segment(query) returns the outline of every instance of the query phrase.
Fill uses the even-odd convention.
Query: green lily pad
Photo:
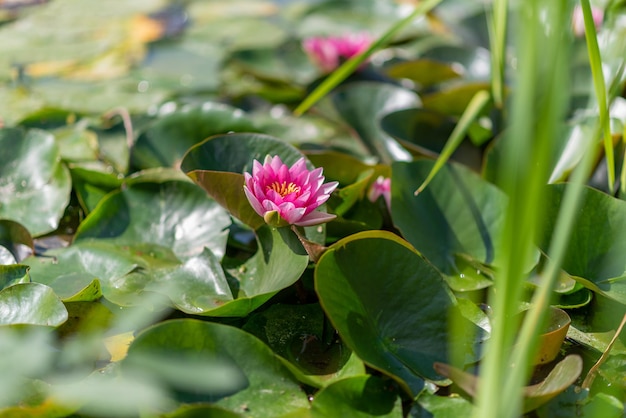
[[[73,379],[67,383],[52,385],[48,391],[53,403],[73,408],[91,416],[101,415],[104,410],[108,416],[136,416],[147,411],[153,414],[170,409],[176,405],[167,397],[168,393],[164,388],[153,381],[149,381],[144,375],[120,375],[118,364],[114,363],[98,370],[81,379]],[[115,402],[110,401],[115,398]]]
[[[156,245],[120,245],[110,240],[84,240],[67,247],[46,252],[44,257],[32,257],[24,261],[30,266],[32,281],[44,283],[52,287],[67,300],[83,299],[93,287],[93,280],[100,280],[103,297],[115,303],[124,306],[140,304],[144,298],[143,293],[149,291],[167,296],[174,307],[189,314],[219,316],[244,316],[260,306],[281,290],[291,285],[298,280],[308,264],[308,257],[294,233],[287,228],[279,230],[262,227],[257,231],[259,251],[252,257],[244,262],[228,268],[226,275],[215,255],[208,248],[198,255],[180,260],[167,248]]]
[[[415,60],[401,62],[390,66],[386,68],[386,72],[390,77],[397,78],[402,78],[411,80],[417,83],[420,88],[424,88],[453,79],[458,78],[462,75],[453,65],[426,58]]]
[[[394,223],[408,241],[442,272],[449,275],[463,270],[456,265],[458,254],[467,255],[476,262],[486,265],[497,265],[498,238],[502,227],[507,201],[505,194],[495,187],[464,167],[456,164],[448,164],[434,178],[427,188],[416,197],[413,193],[430,172],[434,162],[427,160],[421,160],[410,163],[395,163],[392,168],[392,218]]]
[[[294,147],[277,138],[268,135],[251,133],[236,133],[227,135],[217,135],[199,143],[188,150],[181,163],[182,172],[188,173],[194,170],[202,170],[223,171],[241,174],[252,171],[252,162],[256,159],[262,163],[266,155],[278,155],[285,164],[290,166],[304,155]],[[315,167],[307,160],[307,168],[311,170]]]
[[[301,47],[300,43],[297,40],[291,39],[277,47],[248,49],[235,51],[231,56],[231,58],[241,70],[263,80],[271,80],[275,82],[280,82],[305,85],[312,81],[316,76],[316,70],[311,64]]]
[[[189,105],[182,107],[156,120],[140,134],[132,150],[131,161],[134,166],[141,168],[176,166],[188,149],[211,136],[231,132],[249,132],[255,130],[254,126],[242,110],[219,103],[206,102],[200,105],[193,106]]]
[[[389,164],[394,161],[411,161],[411,154],[399,144],[396,140],[385,133],[379,126],[380,119],[387,114],[401,109],[415,107],[421,104],[418,96],[410,91],[390,84],[367,82],[355,82],[337,88],[331,95],[334,106],[343,119],[354,128],[371,153],[376,156],[384,163]]]
[[[50,287],[37,283],[19,283],[8,287],[0,291],[0,325],[35,325],[57,327],[67,320],[68,316],[68,312],[62,302]]]
[[[626,250],[626,202],[612,197],[586,186],[582,193],[582,198],[578,216],[572,228],[568,249],[561,267],[577,281],[592,291],[597,292],[622,304],[626,304],[626,263],[622,255]],[[556,223],[560,204],[566,184],[548,185],[544,207],[545,221],[539,243],[540,247],[546,252],[549,247],[550,239]]]
[[[562,309],[571,309],[580,308],[590,303],[593,297],[593,292],[586,288],[583,288],[579,290],[571,293],[563,294],[559,295],[557,300],[553,305]]]
[[[129,348],[128,354],[121,364],[123,374],[149,373],[151,380],[160,382],[177,391],[177,397],[198,402],[211,402],[221,407],[253,417],[281,416],[290,412],[308,409],[308,401],[305,394],[288,371],[267,346],[258,339],[239,329],[224,325],[187,319],[164,322],[149,328],[137,336]],[[145,359],[162,360],[152,362]],[[177,364],[180,368],[170,367]]]
[[[481,82],[474,82],[470,83],[457,84],[450,86],[443,90],[422,96],[423,107],[446,115],[459,116],[463,113],[474,95],[478,92],[484,90],[489,91],[490,87],[489,83]],[[486,107],[483,111],[483,115],[487,115],[491,107]]]
[[[577,355],[568,355],[555,366],[544,380],[536,384],[524,388],[524,412],[528,412],[536,409],[564,391],[577,380],[582,371],[583,365],[582,358]],[[445,364],[439,364],[435,365],[437,370],[451,379],[469,395],[474,396],[480,378]]]
[[[29,267],[27,265],[15,264],[10,265],[0,265],[0,289],[4,289],[15,284],[24,283],[30,283]]]
[[[399,417],[403,415],[401,402],[397,392],[392,385],[378,377],[370,375],[364,375],[345,378],[326,387],[316,394],[311,407],[311,418],[322,418],[334,416],[361,418],[378,417]]]
[[[455,254],[454,263],[455,270],[449,273],[444,275],[445,280],[453,291],[458,292],[470,292],[480,290],[492,286],[494,273],[492,269],[485,265],[475,260],[471,257],[463,254]]]
[[[368,164],[351,155],[335,151],[310,151],[306,153],[308,158],[316,167],[324,167],[324,173],[327,178],[337,181],[343,186],[351,184],[357,181],[362,177],[362,173],[368,170],[375,170],[374,176],[382,175],[386,177],[390,176],[390,170],[388,166],[384,165],[374,165]]]
[[[18,222],[25,226],[33,236],[38,236],[55,230],[69,202],[71,187],[71,181],[68,169],[60,161],[60,153],[53,136],[45,131],[37,130],[24,131],[16,128],[0,129],[0,147],[3,151],[0,155],[0,217]]]
[[[186,404],[172,412],[161,416],[164,418],[242,418],[246,415],[236,413],[215,405],[209,404]]]
[[[356,234],[335,243],[323,254],[315,269],[315,285],[322,307],[346,344],[367,364],[395,378],[408,393],[415,395],[420,392],[424,384],[423,378],[436,379],[441,377],[433,369],[433,363],[447,357],[450,343],[464,346],[466,342],[456,341],[458,336],[449,334],[448,319],[454,312],[454,300],[440,273],[407,243],[394,234],[382,231],[371,231]]]
[[[263,341],[278,355],[283,359],[285,364],[300,381],[314,387],[324,387],[338,380],[355,375],[363,375],[365,371],[364,365],[341,341],[337,339],[334,330],[329,325],[318,303],[303,305],[290,305],[276,304],[271,306],[265,311],[252,315],[243,328]]]
[[[70,172],[72,177],[73,187],[82,208],[88,214],[95,209],[97,205],[107,194],[121,186],[123,180],[117,175],[108,171],[106,166],[82,165],[71,165]]]
[[[102,240],[91,240],[74,244],[67,248],[48,251],[45,256],[25,260],[31,267],[33,281],[48,284],[68,301],[91,300],[97,297],[99,288],[105,298],[121,306],[140,304],[144,297],[143,292],[156,292],[167,296],[175,307],[187,313],[203,314],[233,298],[222,269],[214,255],[207,249],[202,253],[181,262],[169,249],[153,245],[122,246],[113,242]]]
[[[410,418],[449,418],[468,417],[472,415],[474,407],[471,402],[457,394],[453,394],[449,396],[444,396],[431,394],[425,391],[418,396],[416,404],[411,408]]]
[[[193,170],[187,175],[199,185],[222,206],[227,209],[230,214],[251,228],[255,230],[265,224],[264,219],[254,210],[243,191],[244,180],[244,176],[241,174],[219,171],[199,170]]]
[[[589,391],[581,391],[577,388],[572,386],[546,404],[537,409],[536,413],[539,418],[569,418],[574,416],[582,418],[594,418],[598,417],[607,418],[618,418],[623,417],[624,406],[623,401],[606,393],[599,392],[590,397]]]
[[[279,291],[292,285],[298,280],[308,265],[309,257],[296,236],[288,227],[282,228],[274,228],[264,225],[256,231],[259,250],[249,259],[242,263],[227,267],[226,271],[236,299],[210,312],[216,316],[244,316],[260,306],[267,301]]]
[[[229,226],[232,222],[224,209],[212,199],[200,188],[188,181],[167,181],[161,183],[135,182],[120,190],[107,195],[80,225],[75,236],[75,242],[93,238],[106,239],[119,245],[134,245],[144,243],[153,243],[171,248],[178,257],[191,257],[202,253],[205,248],[209,248],[219,259],[224,255]]]
[[[16,222],[8,220],[0,220],[0,247],[4,247],[9,254],[7,256],[7,260],[9,260],[9,255],[13,261],[7,263],[3,262],[4,257],[0,257],[0,264],[12,264],[23,259],[34,252],[34,244],[32,236],[24,226]]]
[[[448,140],[456,125],[456,121],[450,116],[432,110],[416,108],[414,109],[405,109],[390,113],[381,119],[381,126],[383,130],[396,139],[406,148],[417,155],[437,158]],[[473,168],[480,167],[482,159],[482,151],[471,143],[470,139],[464,139],[452,155],[451,159]]]
[[[99,152],[97,135],[93,131],[78,127],[63,127],[55,130],[54,133],[60,152],[61,158],[65,161],[94,161],[98,159],[98,152]]]
[[[480,47],[474,47],[467,45],[442,45],[426,50],[422,56],[424,59],[449,65],[454,72],[460,74],[464,80],[477,81],[481,80],[485,81],[490,79],[491,61],[490,53],[487,49]],[[484,21],[484,12],[482,15]]]

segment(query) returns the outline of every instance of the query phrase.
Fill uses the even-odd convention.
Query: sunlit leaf
[[[202,314],[232,299],[231,293],[222,269],[214,255],[208,250],[182,261],[166,248],[153,245],[121,246],[111,242],[100,240],[93,240],[78,243],[67,248],[48,251],[45,256],[25,260],[31,267],[33,281],[48,284],[67,300],[94,300],[100,287],[104,297],[120,305],[132,305],[141,303],[144,292],[151,291],[167,296],[173,305],[184,312]]]
[[[367,364],[396,378],[409,393],[416,394],[423,388],[423,378],[436,379],[441,378],[432,367],[433,363],[448,356],[448,343],[461,336],[451,335],[448,331],[448,318],[454,314],[454,301],[440,273],[403,240],[390,232],[372,231],[356,234],[344,239],[331,246],[318,262],[315,272],[316,288],[322,306],[344,341]],[[459,348],[467,342],[457,341]],[[362,254],[376,254],[370,258]]]
[[[3,151],[0,155],[0,217],[18,222],[25,226],[34,237],[56,229],[69,201],[71,186],[71,181],[68,169],[60,161],[60,153],[53,136],[45,131],[37,130],[24,131],[20,129],[0,128],[0,147]]]
[[[227,236],[227,229],[231,222],[225,210],[212,199],[208,197],[204,191],[189,181],[167,181],[162,183],[142,182],[134,182],[124,189],[107,195],[81,224],[75,236],[75,241],[97,238],[106,239],[119,245],[132,245],[144,243],[152,243],[170,247],[179,257],[188,257],[200,254],[206,246],[220,259],[224,254]]]
[[[67,320],[68,316],[66,308],[50,287],[37,283],[18,283],[3,289],[0,293],[0,325],[38,325],[55,327],[60,325]]]

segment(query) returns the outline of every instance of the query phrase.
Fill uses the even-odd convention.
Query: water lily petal
[[[288,224],[303,225],[301,224],[311,225],[334,219],[334,216],[320,212],[313,213],[322,204],[326,202],[332,192],[337,186],[337,182],[324,183],[323,169],[319,167],[309,171],[306,166],[306,161],[303,157],[299,159],[290,167],[283,163],[279,156],[266,156],[263,164],[255,160],[252,165],[252,175],[244,172],[244,192],[256,212],[263,216],[266,222],[274,226],[278,225],[277,215]]]
[[[311,226],[330,221],[336,218],[336,215],[326,213],[317,211],[314,211],[304,216],[297,222],[295,222],[295,225],[300,226]]]

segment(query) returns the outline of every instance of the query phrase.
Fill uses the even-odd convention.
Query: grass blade
[[[613,191],[615,180],[615,163],[612,139],[610,131],[610,120],[607,101],[606,87],[604,77],[602,70],[602,62],[598,45],[596,29],[589,0],[581,0],[581,7],[583,12],[586,41],[593,81],[594,88],[598,104],[598,108],[604,140],[604,146],[607,165],[608,188],[611,193]]]
[[[414,193],[416,195],[423,191],[448,160],[461,143],[472,122],[478,117],[484,108],[489,103],[490,97],[488,91],[482,90],[474,95],[454,129],[427,177]]]

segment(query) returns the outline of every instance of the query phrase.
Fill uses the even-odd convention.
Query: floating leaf
[[[386,73],[391,77],[398,78],[403,78],[411,80],[417,83],[420,88],[424,88],[453,79],[461,77],[460,72],[452,65],[427,58],[423,58],[418,60],[400,62],[392,65],[386,69]]]
[[[577,355],[568,355],[555,366],[544,380],[539,383],[524,388],[524,412],[528,412],[533,410],[544,404],[565,390],[576,381],[582,371],[583,363],[581,357]],[[477,387],[479,383],[479,378],[471,374],[462,371],[446,364],[437,363],[435,367],[438,372],[450,378],[469,395],[475,396]]]
[[[392,219],[405,238],[430,261],[445,274],[451,274],[463,269],[456,266],[457,254],[467,255],[476,262],[486,265],[497,265],[498,257],[498,240],[503,223],[507,200],[504,193],[469,170],[457,164],[447,164],[437,175],[426,189],[415,197],[413,193],[430,172],[434,162],[426,160],[420,160],[410,163],[395,163],[392,168]]]
[[[196,401],[210,401],[224,408],[253,417],[282,416],[286,413],[308,409],[307,397],[285,367],[261,341],[240,329],[220,324],[185,319],[164,322],[147,329],[134,340],[129,349],[127,357],[122,361],[123,374],[149,373],[154,381],[160,381],[180,391],[178,396]],[[146,364],[143,359],[163,357],[163,361]],[[179,370],[169,366],[170,362],[181,365]]]
[[[255,230],[265,224],[264,219],[256,213],[245,195],[243,191],[244,177],[242,174],[218,171],[200,170],[193,170],[187,175],[199,185],[222,206],[228,210],[230,214],[251,228]]]
[[[300,242],[295,235],[288,227],[282,228],[271,228],[265,225],[256,231],[259,251],[243,263],[226,269],[233,291],[236,295],[236,299],[213,311],[211,315],[222,316],[244,316],[263,304],[279,291],[292,285],[298,280],[308,265],[309,259]]]
[[[27,265],[15,264],[9,265],[0,265],[0,290],[19,283],[30,283],[29,267]]]
[[[93,161],[97,160],[99,151],[97,135],[93,131],[76,127],[64,127],[55,130],[54,133],[60,152],[61,158],[65,161]]]
[[[241,418],[246,415],[236,413],[215,405],[209,404],[185,404],[173,412],[161,416],[164,418]]]
[[[457,122],[450,116],[431,110],[415,108],[417,109],[405,109],[390,113],[381,119],[381,126],[383,130],[398,140],[407,149],[418,155],[434,158],[438,157],[454,130]],[[482,159],[482,152],[480,148],[472,144],[470,140],[466,138],[461,143],[456,151],[452,153],[450,159],[462,163],[471,168],[476,169],[480,168]]]
[[[59,150],[52,135],[44,131],[38,130],[23,131],[19,129],[6,128],[0,130],[0,147],[3,151],[0,155],[0,217],[18,222],[25,226],[33,236],[43,235],[56,229],[69,201],[71,186],[69,171],[60,161]]]
[[[586,186],[582,192],[581,203],[576,222],[573,226],[566,255],[561,267],[581,284],[594,292],[598,292],[622,304],[626,304],[626,262],[622,256],[626,251],[626,202]],[[560,204],[566,184],[548,185],[544,206],[544,225],[539,244],[543,250],[547,251],[558,214]]]
[[[417,403],[413,406],[410,415],[413,418],[449,418],[468,417],[472,415],[473,409],[472,403],[466,399],[456,394],[449,396],[444,396],[431,394],[425,391],[421,393],[417,399]]]
[[[235,133],[227,135],[218,135],[201,142],[189,149],[181,162],[181,169],[186,173],[195,170],[202,170],[223,171],[241,174],[252,171],[252,162],[256,159],[262,163],[266,155],[280,156],[284,164],[290,166],[303,156],[296,148],[278,139],[265,134]],[[307,166],[310,170],[314,168],[311,163],[307,161]]]
[[[66,308],[50,287],[37,283],[19,283],[8,287],[0,291],[0,325],[22,325],[26,324],[56,327],[60,325],[67,320],[68,316]]]
[[[188,149],[211,136],[231,132],[248,132],[256,130],[251,121],[247,118],[242,110],[219,103],[206,102],[200,105],[182,107],[157,119],[140,134],[132,150],[131,157],[132,164],[137,167],[142,168],[174,166],[179,164],[180,160]]]
[[[151,243],[171,247],[178,257],[190,257],[202,253],[205,247],[210,249],[220,259],[224,253],[228,234],[227,229],[231,222],[229,217],[223,208],[212,199],[200,188],[188,181],[167,181],[160,183],[148,183],[134,182],[122,190],[107,195],[98,206],[81,224],[76,233],[75,242],[93,238],[106,239],[119,245],[135,245],[143,243]]]
[[[0,246],[5,248],[15,260],[12,262],[20,261],[34,252],[34,245],[32,236],[24,226],[16,222],[8,220],[0,220]],[[0,257],[0,264],[12,264],[10,263],[3,263]]]
[[[31,267],[33,281],[44,283],[56,290],[67,300],[87,300],[96,296],[99,287],[96,282],[100,282],[104,297],[120,305],[133,305],[142,302],[144,292],[151,291],[166,295],[174,306],[187,313],[203,314],[233,298],[222,269],[214,255],[209,250],[180,262],[169,249],[153,245],[121,246],[105,240],[92,240],[74,244],[67,248],[48,251],[44,257],[32,258],[26,261]]]
[[[88,214],[94,210],[97,205],[107,194],[121,186],[122,181],[116,174],[106,171],[106,167],[97,166],[97,167],[82,165],[84,166],[72,165],[70,171],[72,178],[74,190],[83,209]]]
[[[351,376],[364,374],[365,370],[363,364],[341,341],[337,339],[334,330],[329,325],[318,303],[303,305],[288,305],[276,304],[271,306],[265,311],[252,315],[243,329],[263,340],[277,354],[283,358],[286,365],[300,381],[315,387],[323,387],[335,381]]]
[[[419,96],[405,89],[388,84],[363,82],[356,82],[338,88],[331,96],[335,107],[344,120],[354,128],[371,153],[381,159],[381,161],[388,164],[394,161],[409,161],[412,156],[395,139],[387,135],[379,126],[380,119],[389,113],[402,109],[416,106],[420,104]]]
[[[443,114],[459,116],[464,112],[474,95],[481,91],[490,91],[490,84],[482,82],[475,82],[450,86],[445,89],[422,97],[423,107],[430,110],[436,111]],[[487,115],[491,107],[484,108],[482,114]]]
[[[397,417],[402,416],[402,405],[393,385],[376,376],[366,375],[345,378],[326,387],[317,393],[311,406],[311,418],[320,418],[338,416],[359,418],[380,417]]]
[[[316,289],[322,306],[344,341],[367,364],[390,375],[399,381],[410,394],[417,394],[423,387],[423,378],[436,379],[440,377],[432,367],[433,363],[447,357],[450,344],[454,338],[448,331],[448,318],[453,312],[454,300],[439,272],[415,251],[409,244],[392,233],[380,231],[358,233],[339,241],[331,246],[320,259],[315,270]],[[363,254],[375,254],[371,257],[363,257]],[[457,341],[459,348],[465,343]]]

